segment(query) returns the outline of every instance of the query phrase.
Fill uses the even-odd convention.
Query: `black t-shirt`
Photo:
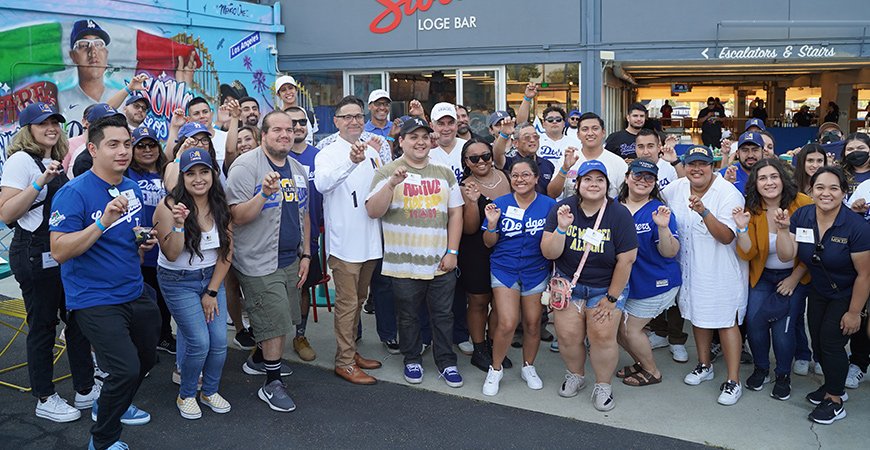
[[[91,169],[93,165],[93,159],[89,152],[90,151],[84,151],[77,157],[73,164],[73,175],[76,177]]]
[[[798,125],[800,127],[809,127],[811,124],[812,116],[809,112],[805,113],[800,111],[794,115],[794,120]]]
[[[626,252],[638,248],[638,239],[633,217],[626,207],[612,200],[607,206],[599,228],[604,235],[601,245],[591,250],[577,284],[598,288],[609,287],[615,267],[617,254]],[[593,229],[599,212],[588,218],[578,206],[576,196],[571,196],[557,203],[550,211],[545,222],[544,231],[555,232],[558,225],[557,212],[562,205],[569,205],[575,221],[568,228],[562,255],[555,261],[557,271],[569,279],[573,277],[584,252],[584,242],[581,238],[586,229]]]
[[[635,145],[636,135],[631,133],[626,130],[621,130],[608,136],[605,142],[605,149],[625,159],[635,159],[637,156],[635,150]]]
[[[752,113],[752,117],[757,118],[765,122],[768,117],[768,115],[765,109],[760,107],[756,107],[753,111]]]
[[[702,135],[707,136],[709,140],[717,142],[721,141],[721,131],[722,125],[720,121],[712,120],[713,119],[704,120],[705,117],[711,112],[715,113],[713,117],[724,117],[724,113],[719,108],[713,107],[714,108],[706,107],[699,112],[698,119],[701,123]]]

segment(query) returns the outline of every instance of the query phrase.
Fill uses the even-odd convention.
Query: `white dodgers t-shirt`
[[[625,179],[625,174],[628,170],[628,166],[622,158],[604,149],[603,152],[595,159],[603,163],[607,171],[607,177],[610,183],[610,188],[607,195],[611,198],[617,198],[620,188]],[[566,176],[562,194],[559,199],[565,198],[574,195],[577,171],[580,165],[588,160],[581,150],[575,153],[579,158],[571,168]],[[555,163],[558,171],[562,167],[563,163],[563,158],[561,158]]]
[[[431,159],[441,164],[450,168],[456,177],[457,182],[461,181],[463,173],[462,160],[461,154],[463,146],[467,141],[457,137],[454,146],[449,152],[449,153],[439,146],[431,150],[429,155]]]
[[[552,162],[558,169],[557,161],[561,160],[565,150],[569,147],[574,147],[579,150],[582,146],[582,143],[576,137],[563,135],[558,141],[554,141],[545,133],[539,133],[540,139],[537,155]]]

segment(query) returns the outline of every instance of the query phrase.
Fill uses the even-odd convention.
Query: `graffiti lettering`
[[[403,12],[405,16],[412,16],[417,10],[422,11],[427,11],[435,2],[435,0],[375,0],[387,8],[375,18],[370,24],[369,28],[371,32],[381,34],[389,32],[396,28],[401,23]],[[379,26],[382,22],[392,16],[392,21],[383,27]],[[453,0],[438,0],[439,4],[446,5]]]
[[[152,113],[170,119],[173,111],[178,108],[184,109],[189,101],[193,98],[193,93],[187,92],[186,83],[170,79],[160,80],[150,78],[144,83],[152,108]]]
[[[240,4],[236,4],[233,2],[229,2],[231,3],[216,5],[215,8],[219,14],[224,15],[228,15],[240,17],[250,17],[250,12],[246,9]]]
[[[26,86],[8,95],[0,97],[0,125],[5,125],[13,123],[17,121],[19,111],[24,109],[28,105],[35,102],[41,102],[49,104],[57,108],[57,86],[53,83],[45,81],[41,81]]]

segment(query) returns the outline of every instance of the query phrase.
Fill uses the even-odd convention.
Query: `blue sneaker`
[[[559,352],[559,347],[558,340],[554,340],[550,345],[549,347],[550,351],[555,352]]]
[[[420,364],[405,364],[404,377],[406,381],[412,384],[420,384],[423,379],[423,370]]]
[[[130,448],[127,444],[120,441],[117,441],[111,445],[108,449],[109,450],[127,450]],[[88,448],[90,450],[96,450],[93,441],[93,437],[91,437]]]
[[[121,418],[121,423],[127,425],[140,425],[147,424],[151,419],[150,414],[139,409],[131,404]],[[97,422],[98,398],[93,404],[91,417],[94,422]]]
[[[448,386],[456,388],[460,387],[464,384],[461,376],[458,371],[456,366],[449,366],[442,371],[441,375],[445,380]]]

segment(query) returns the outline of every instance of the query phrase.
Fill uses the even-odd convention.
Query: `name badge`
[[[202,234],[200,245],[200,250],[207,250],[219,248],[220,243],[219,240],[219,236],[217,232],[207,233]]]
[[[505,212],[506,217],[517,220],[522,220],[524,215],[525,210],[514,206],[508,206],[506,213]]]
[[[295,183],[298,188],[303,188],[307,187],[308,183],[308,181],[306,177],[302,175],[295,175],[294,178]]]
[[[422,183],[422,178],[420,174],[412,173],[406,173],[406,177],[404,181],[406,183],[411,185],[420,186]]]
[[[128,201],[127,209],[129,210],[140,207],[140,201],[136,196],[134,190],[131,189],[120,192]]]
[[[42,265],[43,269],[48,269],[53,267],[57,267],[59,265],[52,257],[50,252],[43,252],[42,255]]]
[[[811,228],[796,228],[796,241],[800,243],[804,243],[815,244],[814,234],[814,230]]]
[[[586,242],[593,247],[599,247],[604,237],[604,233],[600,231],[596,230],[592,230],[591,228],[587,228],[584,233],[581,239]]]

